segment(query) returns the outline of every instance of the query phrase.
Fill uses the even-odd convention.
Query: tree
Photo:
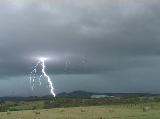
[[[7,108],[4,100],[1,100],[0,103],[0,112],[3,112],[7,110]]]

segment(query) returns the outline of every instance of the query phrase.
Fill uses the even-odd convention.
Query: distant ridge
[[[89,98],[93,95],[104,95],[118,97],[122,97],[137,96],[144,96],[148,97],[153,96],[160,96],[160,94],[144,93],[97,93],[84,91],[78,90],[76,91],[75,91],[68,93],[64,92],[57,94],[57,98]],[[13,97],[13,96],[0,97],[0,100],[11,101],[23,101],[38,100],[44,100],[52,98],[52,96],[51,95],[47,95],[45,96],[35,96],[23,97],[17,96]]]
[[[91,97],[93,95],[104,95],[118,97],[134,96],[159,96],[159,94],[144,93],[97,93],[84,91],[78,90],[79,91],[74,91],[70,93],[63,92],[58,94],[57,97]]]

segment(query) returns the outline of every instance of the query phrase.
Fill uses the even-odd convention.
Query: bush
[[[9,111],[19,111],[19,109],[14,108],[10,108]]]

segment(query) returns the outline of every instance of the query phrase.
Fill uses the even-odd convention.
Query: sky
[[[42,86],[37,85],[34,91],[31,90],[29,79],[29,75],[37,61],[36,57],[47,57],[49,60],[45,62],[47,69],[46,71],[51,78],[54,84],[56,93],[65,92],[71,92],[77,90],[82,90],[96,92],[116,93],[121,92],[132,92],[160,93],[160,19],[160,1],[158,0],[78,0],[1,0],[0,3],[0,96],[20,96],[41,95],[45,95],[49,94],[45,79]]]

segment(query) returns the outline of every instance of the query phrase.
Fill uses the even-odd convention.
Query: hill
[[[140,96],[146,97],[155,96],[159,96],[159,94],[143,93],[98,93],[92,92],[82,91],[78,90],[80,91],[75,91],[68,93],[64,92],[57,94],[57,96],[55,97],[60,98],[91,98],[92,95],[105,95],[109,97],[130,97],[135,96],[142,97]],[[51,95],[48,95],[44,96],[40,96],[42,97],[38,96],[22,97],[19,96],[15,97],[8,97],[10,96],[4,97],[0,97],[0,100],[11,101],[26,101],[39,100],[43,100],[53,98]]]

